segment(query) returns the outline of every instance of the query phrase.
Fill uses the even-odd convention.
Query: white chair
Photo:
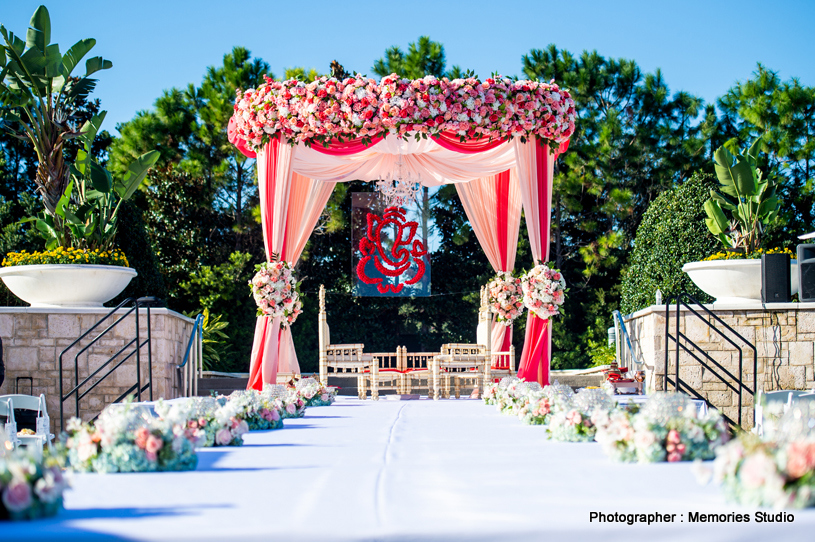
[[[47,444],[50,448],[54,435],[50,433],[50,418],[48,414],[44,393],[37,397],[29,395],[15,394],[0,396],[0,400],[4,399],[10,401],[13,409],[19,410],[24,409],[37,412],[36,425],[36,430],[34,435],[19,435],[18,439],[21,445],[33,447],[38,456],[42,455],[43,446]]]
[[[783,413],[789,409],[792,401],[792,394],[790,390],[782,390],[766,392],[759,390],[755,400],[754,415],[754,430],[758,436],[763,436],[765,418],[768,410],[778,409]]]
[[[6,417],[6,421],[4,425],[4,429],[7,437],[15,449],[20,444],[17,435],[17,427],[14,413],[14,409],[10,400],[0,399],[0,416]]]
[[[325,288],[321,284],[319,291],[318,341],[319,345],[319,364],[320,380],[324,385],[328,385],[328,369],[333,368],[335,372],[347,372],[357,374],[358,397],[365,400],[366,394],[366,383],[365,372],[370,370],[371,392],[372,400],[378,400],[378,360],[372,355],[363,353],[364,344],[330,344],[330,334],[325,307]]]

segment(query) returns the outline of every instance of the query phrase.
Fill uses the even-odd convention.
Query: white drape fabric
[[[284,141],[270,143],[258,154],[259,195],[267,261],[271,261],[273,254],[293,265],[297,262],[333,190],[335,183],[318,181],[306,177],[292,171],[292,161],[296,149]],[[255,385],[276,382],[277,373],[300,373],[299,367],[290,328],[282,325],[279,318],[258,317],[250,364],[250,385]]]
[[[517,173],[513,167],[508,173],[479,178],[466,183],[457,183],[455,186],[469,221],[494,271],[513,271],[515,264],[522,204]],[[513,326],[493,325],[491,343],[495,351],[501,351],[505,345],[507,333],[511,338]]]
[[[381,179],[394,172],[400,151],[403,156],[405,171],[421,178],[424,186],[436,186],[452,183],[468,182],[476,178],[494,175],[512,168],[515,164],[516,154],[512,144],[508,142],[487,151],[471,154],[466,154],[445,149],[431,139],[399,142],[396,137],[388,137],[359,153],[342,156],[328,155],[299,143],[294,154],[293,170],[309,178],[338,182],[357,180],[371,181]]]

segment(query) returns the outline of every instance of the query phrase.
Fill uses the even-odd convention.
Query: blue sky
[[[55,0],[46,4],[52,16],[53,37],[64,51],[80,38],[97,38],[95,53],[113,61],[113,69],[100,73],[96,95],[109,112],[105,127],[131,119],[138,110],[150,108],[163,89],[200,82],[207,66],[221,63],[222,56],[237,44],[246,47],[269,63],[275,75],[282,75],[284,67],[303,66],[325,71],[334,58],[350,69],[370,74],[374,59],[381,57],[388,46],[398,45],[404,49],[423,34],[445,45],[448,63],[472,69],[483,78],[495,71],[508,75],[521,74],[521,56],[534,48],[543,48],[552,43],[577,55],[584,50],[597,50],[602,56],[633,59],[647,72],[661,68],[671,91],[685,90],[712,102],[738,81],[748,79],[759,61],[786,80],[797,76],[804,85],[815,86],[815,41],[812,37],[815,1],[801,0],[756,1],[688,0],[667,2],[658,0],[573,1],[525,0],[468,1],[414,0],[407,2],[268,1],[244,0],[237,2],[163,0]],[[0,21],[12,31],[24,34],[31,15],[41,1],[4,0],[0,9]]]

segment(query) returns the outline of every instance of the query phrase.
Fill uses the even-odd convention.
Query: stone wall
[[[0,389],[0,395],[15,393],[17,377],[32,377],[34,395],[45,394],[53,432],[59,429],[60,420],[59,381],[59,356],[70,344],[107,314],[110,309],[98,308],[55,309],[0,307],[0,337],[3,341],[6,378]],[[193,320],[168,309],[156,308],[151,310],[151,334],[153,398],[176,398],[181,392],[176,366],[182,362],[193,325]],[[136,383],[136,358],[134,354],[80,401],[80,417],[86,420],[93,418],[105,407]],[[131,313],[107,335],[78,357],[78,378],[80,382],[96,370],[135,337],[135,313]],[[93,339],[95,334],[70,350],[63,356],[63,393],[67,394],[74,386],[76,355]],[[149,382],[146,344],[141,350],[141,370],[142,386]],[[147,337],[147,310],[140,309],[140,338],[143,342]],[[73,397],[64,403],[66,420],[76,414],[75,402]],[[20,393],[29,394],[28,381],[20,381]],[[131,347],[116,359],[121,360],[135,349]],[[113,319],[112,317],[96,330],[103,330]],[[100,372],[100,377],[116,364],[115,362]],[[98,378],[80,389],[83,393]],[[142,395],[143,400],[149,399],[149,390]]]
[[[715,315],[755,346],[757,354],[756,388],[766,391],[782,389],[815,389],[815,303],[779,303],[774,304],[742,306],[738,305],[706,305]],[[625,318],[635,354],[646,363],[649,392],[665,389],[665,305],[648,307]],[[737,415],[738,396],[724,383],[703,367],[686,352],[680,351],[680,378],[698,391],[727,416],[735,420]],[[680,307],[679,331],[735,376],[738,375],[738,350],[685,308]],[[742,380],[752,389],[753,380],[753,350],[745,346],[743,350]],[[753,424],[753,398],[744,391],[742,400],[743,427],[750,428]],[[668,349],[668,375],[674,375],[676,344],[671,340]],[[676,335],[675,306],[671,306],[670,335]],[[719,324],[719,329],[736,344],[744,344]],[[697,308],[706,321],[715,322],[713,318]],[[704,359],[698,351],[693,350],[696,355]]]

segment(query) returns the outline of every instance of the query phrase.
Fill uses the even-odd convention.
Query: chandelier
[[[421,188],[420,184],[421,178],[415,177],[409,172],[405,172],[405,166],[400,148],[395,171],[388,173],[385,177],[392,180],[380,180],[376,182],[375,188],[385,200],[387,207],[404,207],[409,203],[415,200],[419,195]]]

